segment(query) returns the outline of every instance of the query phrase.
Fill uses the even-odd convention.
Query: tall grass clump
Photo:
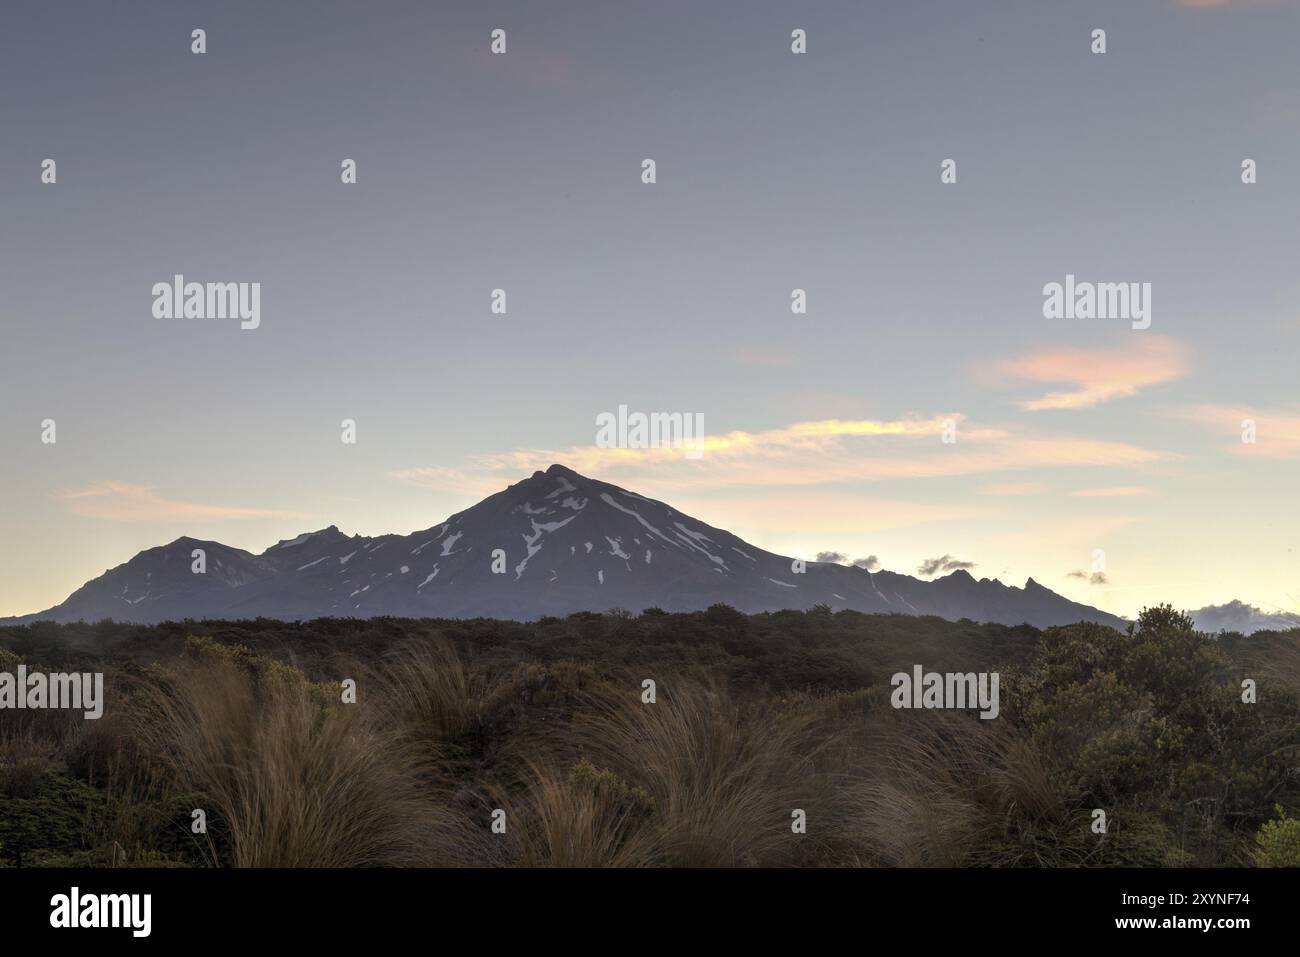
[[[414,865],[453,862],[456,856],[446,811],[420,782],[429,772],[422,754],[376,728],[359,705],[342,705],[336,685],[314,685],[288,665],[256,659],[238,648],[193,642],[180,662],[153,674],[137,688],[133,699],[136,736],[166,770],[173,790],[193,795],[225,840],[211,848],[211,863],[248,867],[341,867]]]

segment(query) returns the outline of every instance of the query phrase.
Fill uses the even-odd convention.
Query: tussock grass
[[[257,678],[231,661],[214,658],[187,662],[139,688],[133,702],[136,738],[165,767],[173,790],[193,795],[227,837],[224,853],[209,845],[211,863],[248,867],[329,867],[396,866],[456,862],[456,848],[447,810],[422,780],[433,776],[424,754],[375,728],[361,709],[329,701],[320,688],[302,680]]]

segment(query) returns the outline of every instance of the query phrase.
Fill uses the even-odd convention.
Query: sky
[[[1288,0],[913,2],[342,2],[295,5],[229,1],[5,4],[0,15],[0,616],[40,611],[139,551],[188,534],[255,551],[326,524],[365,535],[420,530],[555,461],[657,499],[774,552],[810,559],[827,550],[911,575],[933,560],[1019,586],[1031,577],[1070,598],[1122,615],[1161,601],[1189,609],[1239,598],[1268,610],[1300,611],[1300,402],[1295,373],[1300,341],[1300,6]],[[260,323],[155,318],[153,286],[178,274],[193,282],[260,282]],[[619,409],[702,414],[706,453],[597,447],[595,417]],[[1045,285],[1078,281],[1151,283],[1151,322],[1044,316]],[[792,289],[807,291],[807,314],[791,312]],[[506,314],[491,312],[492,290],[506,290]],[[490,52],[492,30],[506,31],[506,53]],[[206,53],[192,53],[192,30],[206,30]],[[807,31],[806,53],[791,52],[794,29]],[[1242,183],[1242,160],[1255,160],[1257,182]],[[44,159],[56,160],[56,183],[41,182]],[[343,160],[356,161],[356,183],[342,183]],[[341,441],[343,419],[356,422],[356,443]],[[655,160],[656,182],[642,182],[643,159]]]

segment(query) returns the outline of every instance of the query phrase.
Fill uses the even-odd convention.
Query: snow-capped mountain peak
[[[277,542],[257,556],[216,543],[183,539],[143,553],[84,586],[58,607],[30,618],[151,621],[196,617],[299,619],[330,616],[491,617],[523,619],[608,608],[694,610],[720,602],[751,612],[826,605],[834,609],[922,614],[1044,626],[1088,619],[1119,626],[1121,619],[1065,599],[1030,579],[1023,590],[986,579],[977,581],[963,569],[933,581],[828,563],[801,562],[763,550],[665,503],[553,464],[431,527],[407,535],[347,536],[334,525]],[[207,550],[207,572],[195,575],[187,560],[191,546]]]

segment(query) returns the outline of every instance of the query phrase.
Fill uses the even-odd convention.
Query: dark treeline
[[[49,666],[86,668],[93,664],[138,667],[179,654],[190,636],[200,636],[289,660],[318,680],[331,678],[351,661],[371,662],[410,639],[433,638],[449,641],[463,657],[486,669],[509,668],[522,661],[545,663],[563,660],[597,663],[600,667],[702,667],[734,687],[762,686],[773,692],[807,689],[830,691],[851,690],[886,681],[893,672],[917,663],[940,670],[977,670],[1020,660],[1031,652],[1043,633],[1027,625],[1013,627],[937,618],[816,610],[747,615],[721,604],[701,613],[671,614],[650,610],[636,617],[621,611],[580,614],[525,623],[487,619],[321,619],[296,624],[269,619],[171,622],[157,625],[137,625],[108,621],[60,625],[49,623],[0,628],[0,647]]]

